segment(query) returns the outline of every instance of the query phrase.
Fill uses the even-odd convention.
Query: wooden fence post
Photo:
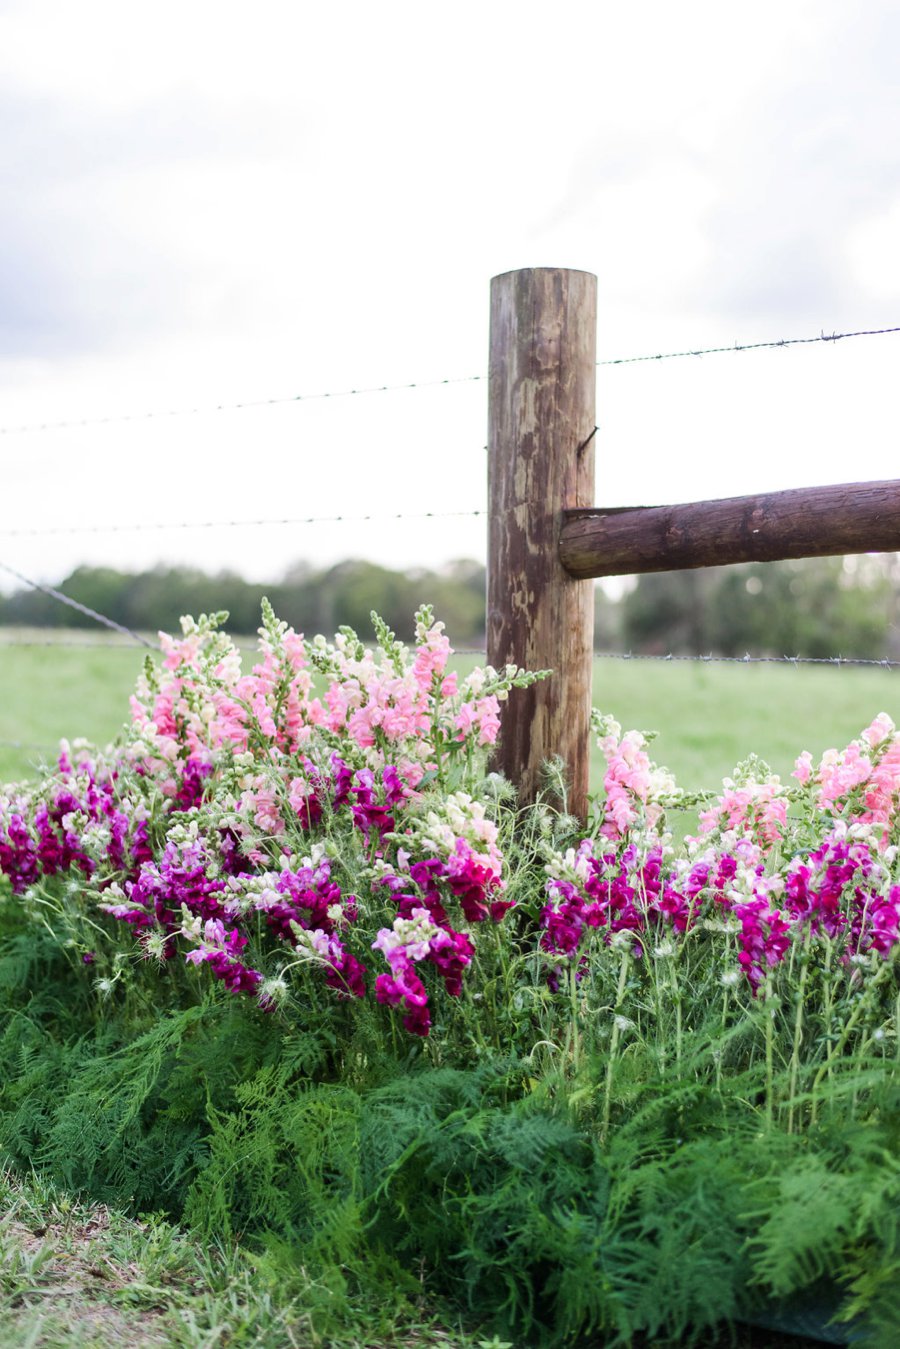
[[[511,662],[530,669],[553,668],[553,677],[526,690],[513,690],[504,713],[501,740],[493,762],[518,789],[523,802],[533,800],[540,785],[541,764],[552,756],[560,756],[568,767],[568,810],[584,819],[587,808],[593,631],[593,583],[571,578],[558,559],[564,510],[593,506],[596,363],[596,276],[576,270],[542,268],[509,272],[492,280],[489,379],[489,510],[487,606],[487,657],[497,669]]]

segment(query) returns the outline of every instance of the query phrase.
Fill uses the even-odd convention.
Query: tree
[[[818,558],[654,574],[640,577],[634,591],[623,601],[623,625],[626,643],[643,652],[794,655],[823,658],[836,655],[878,659],[885,657],[897,584],[884,569],[854,565],[848,558]]]

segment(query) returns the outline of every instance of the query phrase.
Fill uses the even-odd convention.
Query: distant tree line
[[[641,577],[616,601],[598,586],[595,605],[595,646],[599,650],[655,654],[763,654],[820,657],[839,655],[880,659],[900,656],[900,560],[895,554],[845,559],[832,558],[648,574]],[[267,595],[278,614],[299,632],[332,634],[345,623],[366,636],[371,632],[370,613],[377,610],[404,641],[412,637],[412,616],[421,602],[431,603],[456,647],[482,644],[485,631],[485,571],[477,561],[459,560],[439,570],[398,571],[361,560],[349,560],[321,570],[299,562],[281,580],[267,584],[253,583],[230,571],[212,575],[192,568],[160,568],[135,574],[104,567],[79,567],[59,584],[65,594],[121,624],[140,631],[176,630],[181,614],[228,610],[230,631],[248,635],[259,627],[261,598]],[[0,625],[94,627],[93,621],[37,590],[22,590],[0,598]]]
[[[900,655],[900,566],[896,553],[848,558],[834,557],[646,574],[621,602],[621,633],[628,648],[643,653],[800,656],[818,658],[837,656],[883,659]]]
[[[189,567],[160,567],[136,574],[105,567],[80,566],[57,585],[62,593],[122,625],[138,631],[176,631],[181,615],[227,610],[229,632],[249,635],[259,628],[261,599],[268,596],[277,615],[301,633],[333,635],[340,625],[349,625],[364,636],[371,635],[370,611],[376,610],[404,641],[413,636],[413,614],[422,603],[431,603],[459,646],[484,637],[485,571],[480,563],[462,560],[436,571],[418,570],[399,572],[364,561],[349,560],[319,571],[299,562],[280,580],[267,583],[250,582],[232,571],[212,575]],[[96,628],[96,622],[40,591],[24,589],[0,598],[0,625]]]

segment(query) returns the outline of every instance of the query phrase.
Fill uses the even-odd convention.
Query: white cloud
[[[847,242],[847,252],[854,277],[864,294],[881,300],[900,302],[900,197],[895,197],[886,209],[858,223],[850,232]]]

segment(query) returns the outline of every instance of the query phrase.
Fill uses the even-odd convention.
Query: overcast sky
[[[196,414],[4,435],[0,560],[35,578],[57,581],[82,560],[133,569],[165,561],[235,568],[256,579],[274,578],[298,558],[320,564],[355,555],[402,567],[485,555],[482,517],[188,530],[129,526],[316,516],[476,511],[485,507],[486,382],[487,315],[490,276],[522,266],[563,266],[598,275],[600,358],[900,325],[900,8],[890,0],[696,0],[620,3],[455,0],[454,4],[195,0],[0,0],[0,428],[200,407]],[[897,475],[899,334],[837,343],[598,369],[598,504],[661,502]],[[460,383],[218,412],[223,404],[446,378]]]

